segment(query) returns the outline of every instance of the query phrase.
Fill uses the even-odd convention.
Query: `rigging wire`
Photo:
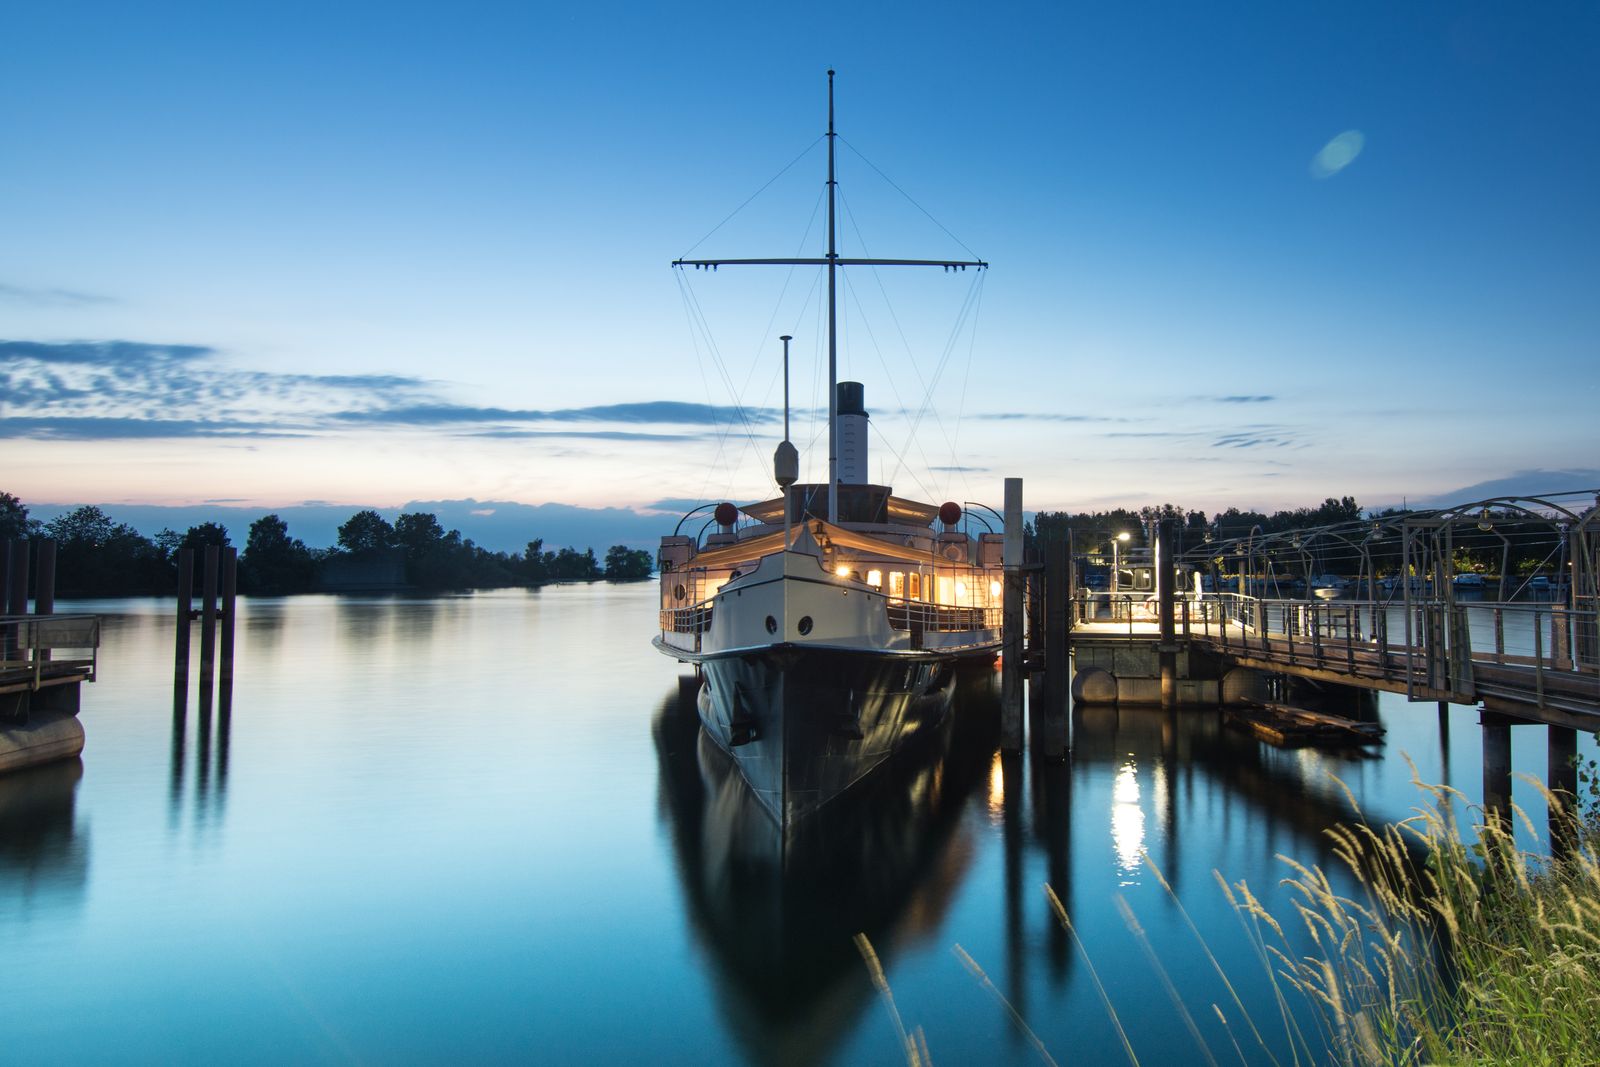
[[[987,271],[978,271],[959,312],[932,379],[924,378],[904,329],[889,297],[880,272],[875,267],[870,270],[923,395],[921,407],[914,418],[909,438],[921,455],[923,464],[931,473],[933,466],[916,432],[922,419],[931,411],[936,425],[955,456],[955,438],[932,405],[934,392],[964,327],[968,312],[973,305],[973,291],[981,293],[982,277]],[[897,404],[903,412],[909,410],[902,399],[875,335],[868,324],[866,328],[888,379]],[[871,255],[858,221],[841,192],[840,197],[848,223],[861,245],[864,256]],[[861,311],[864,324],[866,320],[865,308],[846,271],[847,290]],[[899,462],[890,478],[891,483],[905,464],[904,454],[892,449]],[[964,408],[967,384],[964,379],[957,417],[957,427]],[[971,334],[972,346],[975,346],[976,322],[974,317]],[[968,371],[970,375],[971,346],[969,347]]]
[[[964,417],[964,412],[974,360],[979,317],[982,299],[982,282],[976,284],[977,294],[972,316],[967,358],[957,409],[955,428],[950,440],[951,448],[951,471],[946,483],[947,488],[955,480],[955,476],[959,471],[965,492],[963,499],[973,499],[975,495],[972,490],[966,467],[960,464],[957,447]]]
[[[820,135],[793,159],[731,212],[726,217],[686,250],[679,258],[684,259],[713,235],[794,166],[824,140],[826,135]]]
[[[759,461],[760,453],[755,446],[753,429],[749,416],[739,398],[733,384],[732,378],[717,346],[708,321],[700,304],[685,276],[685,272],[679,271],[677,275],[680,289],[686,302],[692,307],[691,319],[703,333],[712,362],[729,394],[738,422],[744,426],[747,442]],[[723,427],[722,434],[724,438],[734,425],[732,420]],[[719,456],[722,451],[719,443]]]
[[[843,143],[885,181],[943,232],[958,244],[975,260],[982,258],[966,245],[925,208],[889,177],[858,149],[841,135],[836,138]]]

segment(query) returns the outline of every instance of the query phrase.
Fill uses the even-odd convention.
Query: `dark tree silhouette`
[[[340,548],[353,554],[370,553],[397,546],[395,528],[376,511],[368,509],[355,514],[338,529],[338,543]]]
[[[645,580],[650,577],[654,559],[649,552],[642,550],[631,550],[624,545],[614,545],[607,551],[604,574],[605,580],[613,582],[628,582]]]
[[[0,492],[0,540],[24,538],[34,534],[39,528],[37,521],[28,519],[28,509],[18,498],[8,492]]]

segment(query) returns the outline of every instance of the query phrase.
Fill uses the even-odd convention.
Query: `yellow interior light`
[[[1001,584],[999,581],[991,581],[990,588],[991,597],[998,598],[1002,593]]]
[[[877,587],[881,586],[882,582],[882,571],[875,569],[868,571],[867,578],[867,583],[872,586]]]
[[[836,575],[841,578],[848,577],[851,572],[850,566],[846,564],[841,564],[836,567]]]

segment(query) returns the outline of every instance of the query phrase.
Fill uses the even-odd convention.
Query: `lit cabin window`
[[[914,572],[909,574],[909,598],[913,600],[921,600],[921,577],[920,573]]]
[[[881,570],[873,569],[868,571],[867,578],[867,584],[877,588],[882,586],[882,574]]]
[[[889,579],[889,592],[892,597],[903,597],[905,590],[905,576],[903,572],[890,572]]]
[[[1001,597],[1002,589],[1000,581],[990,581],[990,595],[992,599],[998,599]]]
[[[950,604],[954,603],[954,593],[955,585],[953,577],[940,576],[936,579],[937,603]]]
[[[958,579],[955,583],[955,592],[958,603],[966,601],[968,597],[969,590],[966,582]]]

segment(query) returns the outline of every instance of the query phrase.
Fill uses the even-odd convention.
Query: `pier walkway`
[[[1595,614],[1545,602],[1395,603],[1343,600],[1272,600],[1227,593],[1192,596],[1176,601],[1176,636],[1184,645],[1222,658],[1240,667],[1401,694],[1413,700],[1485,705],[1484,710],[1518,719],[1591,731],[1600,729],[1600,650],[1597,646]],[[1111,602],[1090,595],[1074,602],[1073,639],[1095,637],[1158,641],[1159,623],[1154,609],[1133,601]]]

